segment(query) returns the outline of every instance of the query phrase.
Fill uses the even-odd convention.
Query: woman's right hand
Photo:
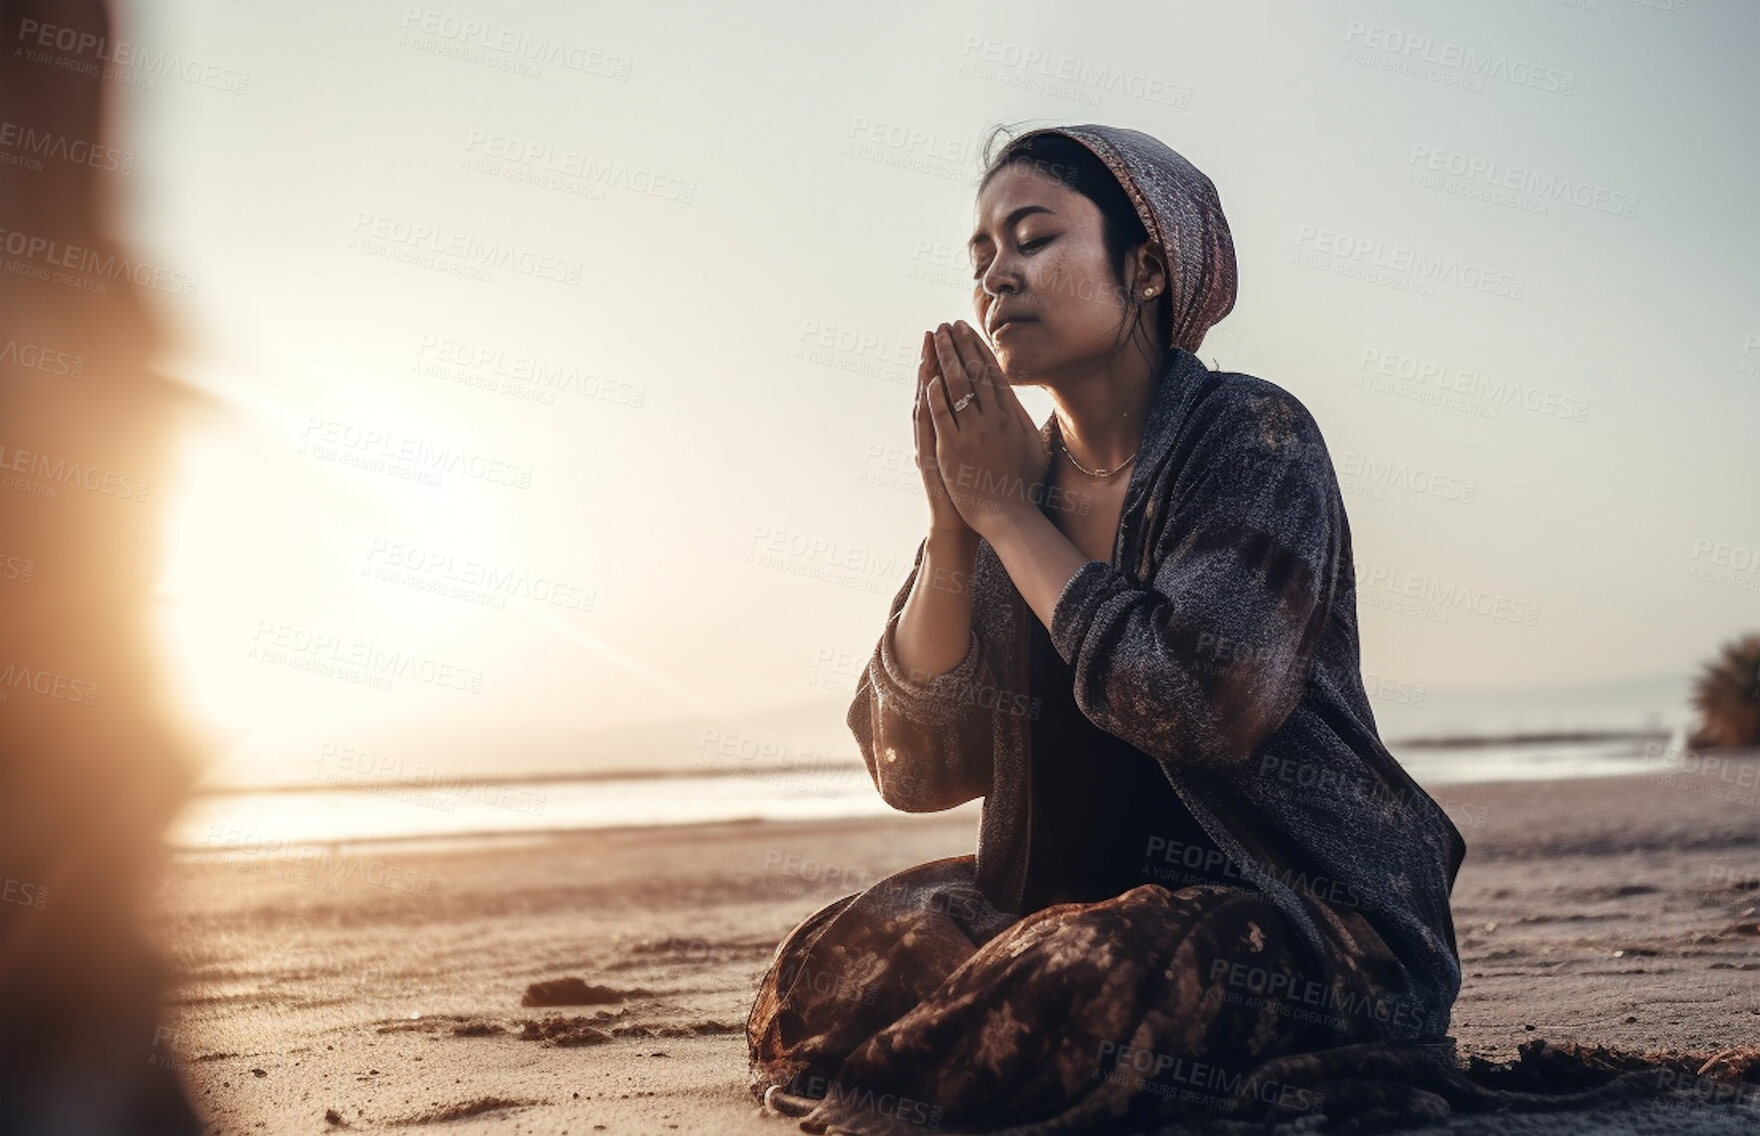
[[[912,413],[915,439],[916,460],[931,508],[930,538],[956,537],[963,541],[975,539],[977,534],[960,514],[942,477],[936,457],[935,426],[928,402],[927,385],[940,373],[932,332],[925,332]]]

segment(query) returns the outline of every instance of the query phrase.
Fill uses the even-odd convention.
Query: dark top
[[[1151,756],[1093,724],[1075,703],[1072,669],[1056,650],[1042,622],[1031,618],[1031,705],[1037,710],[1031,730],[1033,773],[1032,835],[1028,848],[1027,907],[1036,908],[1059,902],[1091,902],[1114,896],[1144,883],[1160,883],[1172,890],[1199,883],[1220,883],[1257,890],[1218,848],[1173,789],[1165,773]]]
[[[1088,721],[1157,760],[1173,790],[1210,838],[1324,957],[1340,951],[1373,963],[1403,1012],[1389,1027],[1442,1035],[1461,980],[1449,894],[1466,849],[1458,828],[1382,745],[1362,682],[1351,534],[1335,472],[1317,423],[1293,394],[1255,376],[1210,370],[1190,351],[1174,348],[1153,390],[1111,557],[1086,561],[1068,580],[1050,616],[1049,639],[1070,670],[1074,701]],[[1031,722],[1020,707],[1029,688],[1030,629],[1040,628],[997,551],[980,537],[969,578],[957,573],[933,586],[968,588],[973,602],[971,643],[965,657],[947,673],[913,678],[898,664],[891,631],[915,583],[925,547],[893,600],[883,632],[846,717],[882,797],[905,811],[933,811],[983,797],[976,857],[977,886],[1002,910],[1024,910],[1039,805],[1063,812],[1063,790],[1039,791]],[[1134,794],[1112,790],[1111,805],[1124,809]],[[1056,419],[1040,428],[1049,454]]]

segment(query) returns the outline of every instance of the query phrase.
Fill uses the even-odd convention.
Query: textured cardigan
[[[1461,976],[1449,898],[1466,846],[1454,824],[1382,746],[1361,680],[1355,578],[1349,529],[1335,473],[1318,425],[1292,393],[1254,376],[1209,370],[1192,352],[1173,347],[1151,397],[1141,449],[1126,490],[1112,561],[1088,560],[1070,579],[1054,607],[1049,637],[1073,671],[1075,702],[1091,721],[1154,758],[1212,841],[1325,958],[1340,950],[1339,915],[1370,926],[1392,958],[1378,967],[1404,1007],[1396,1033],[1444,1035]],[[953,670],[931,677],[902,672],[892,634],[923,560],[925,540],[899,592],[845,717],[877,787],[890,805],[908,812],[937,811],[983,797],[975,873],[984,896],[1005,911],[1021,912],[1033,804],[1028,607],[992,547],[980,537],[971,578],[973,613],[970,648]],[[1041,429],[1048,444],[1056,428],[1053,415]]]

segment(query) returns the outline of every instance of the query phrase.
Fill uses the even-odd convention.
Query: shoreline
[[[807,823],[889,815],[872,792],[863,766],[843,767],[817,784],[791,778],[788,769],[685,775],[663,771],[633,779],[594,776],[530,778],[520,784],[552,786],[551,791],[498,802],[414,796],[418,783],[325,784],[193,794],[161,840],[167,854],[176,859],[212,858],[259,847],[320,848],[437,847],[444,843],[567,835],[571,832],[668,829],[720,824]],[[1760,755],[1760,746],[1741,749],[1670,752],[1593,758],[1571,755],[1575,768],[1551,769],[1543,757],[1528,762],[1521,777],[1509,775],[1510,762],[1489,758],[1484,772],[1505,774],[1497,779],[1459,779],[1463,770],[1420,769],[1419,784],[1438,802],[1458,800],[1466,792],[1518,784],[1571,783],[1607,779],[1659,780],[1711,770],[1733,771]],[[1760,802],[1760,776],[1720,787],[1713,778],[1705,788]],[[370,810],[387,801],[423,810],[373,816]],[[680,786],[683,796],[665,797],[668,786]]]
[[[763,777],[866,770],[858,754],[841,758],[755,766],[744,770],[732,762],[673,767],[633,767],[563,773],[540,772],[488,775],[467,773],[438,775],[425,779],[410,779],[282,781],[199,784],[190,792],[191,797],[320,793],[340,788],[364,792],[407,789],[446,790],[449,785],[493,786],[526,786],[625,781],[644,781],[741,776]],[[1390,749],[1467,750],[1490,747],[1565,744],[1586,742],[1663,741],[1674,736],[1671,730],[1618,730],[1513,733],[1500,735],[1442,735],[1384,739],[1382,743]]]

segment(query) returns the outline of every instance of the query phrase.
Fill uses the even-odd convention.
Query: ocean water
[[[165,836],[179,854],[247,857],[366,842],[531,837],[548,832],[720,822],[771,822],[889,815],[843,725],[844,698],[780,706],[739,723],[690,721],[589,743],[523,744],[515,738],[488,748],[471,739],[419,738],[406,734],[349,742],[279,737],[272,746],[241,749],[211,770]],[[1679,770],[1688,722],[1689,674],[1671,673],[1611,682],[1504,690],[1448,691],[1364,674],[1379,735],[1408,772],[1440,801],[1457,799],[1447,787],[1487,782],[1656,774]],[[959,806],[975,816],[979,803]]]
[[[391,781],[341,760],[318,763],[306,782],[273,787],[213,787],[194,795],[165,836],[169,845],[182,854],[221,857],[289,854],[304,847],[357,843],[525,835],[562,831],[740,821],[766,822],[883,816],[891,813],[859,761],[818,760],[782,769],[734,758],[710,769],[588,776],[539,776],[499,780],[428,772]],[[1391,744],[1390,751],[1426,790],[1478,782],[1654,774],[1678,768],[1683,732],[1633,733],[1572,740],[1498,741],[1455,739],[1439,744]],[[975,815],[978,801],[959,807]]]
[[[354,773],[325,778],[313,786],[201,792],[191,799],[166,835],[173,849],[189,852],[289,848],[297,845],[513,834],[736,821],[793,821],[882,815],[892,811],[880,798],[860,762],[834,767],[822,765],[800,770],[743,770],[716,774],[551,778],[510,781],[443,777],[385,782]]]

